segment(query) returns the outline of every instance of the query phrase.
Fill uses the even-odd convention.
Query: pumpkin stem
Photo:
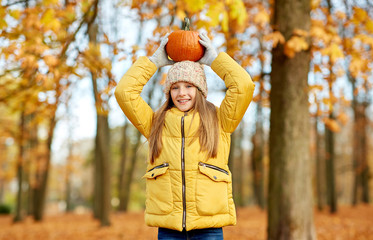
[[[190,22],[189,18],[185,17],[182,25],[182,29],[186,31],[189,31],[190,29]]]

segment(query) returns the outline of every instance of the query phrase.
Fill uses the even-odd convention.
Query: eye
[[[192,86],[194,85],[189,84],[185,87],[190,88],[194,87]]]
[[[171,90],[177,90],[179,88],[177,86],[173,86],[172,88],[171,86]]]

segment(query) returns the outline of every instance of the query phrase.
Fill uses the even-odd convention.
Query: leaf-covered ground
[[[35,222],[30,218],[21,223],[13,224],[11,216],[0,216],[0,240],[94,240],[151,239],[156,239],[157,229],[145,226],[143,218],[143,213],[128,213],[126,214],[114,214],[111,216],[112,226],[108,227],[100,228],[98,222],[92,219],[91,215],[64,214],[51,216],[47,216],[43,222],[39,223]],[[315,212],[315,223],[318,240],[364,240],[373,239],[373,205],[361,205],[356,207],[340,207],[338,214],[332,215],[326,212]],[[224,235],[226,240],[250,239],[261,240],[265,240],[266,220],[266,213],[256,208],[249,207],[239,209],[237,226],[224,228]]]

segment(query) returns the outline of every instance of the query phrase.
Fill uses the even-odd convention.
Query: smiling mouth
[[[187,102],[191,100],[178,100],[178,102],[182,104]]]

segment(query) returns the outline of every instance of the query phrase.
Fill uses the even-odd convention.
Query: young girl
[[[254,88],[254,84],[246,71],[224,52],[217,54],[206,34],[200,34],[200,43],[206,48],[203,58],[198,62],[185,61],[174,63],[168,59],[165,49],[168,40],[166,36],[152,57],[140,57],[123,77],[116,87],[115,96],[123,112],[134,125],[149,141],[149,160],[146,175],[146,204],[145,221],[147,225],[158,227],[158,239],[223,239],[222,227],[236,224],[236,214],[232,194],[232,180],[231,173],[228,168],[228,159],[230,148],[231,135],[238,125],[252,99]],[[157,112],[153,112],[149,105],[141,98],[140,94],[144,86],[160,66],[171,65],[164,87],[166,101]],[[207,90],[205,73],[201,64],[209,65],[219,77],[224,81],[227,88],[226,95],[219,108],[206,100]]]

